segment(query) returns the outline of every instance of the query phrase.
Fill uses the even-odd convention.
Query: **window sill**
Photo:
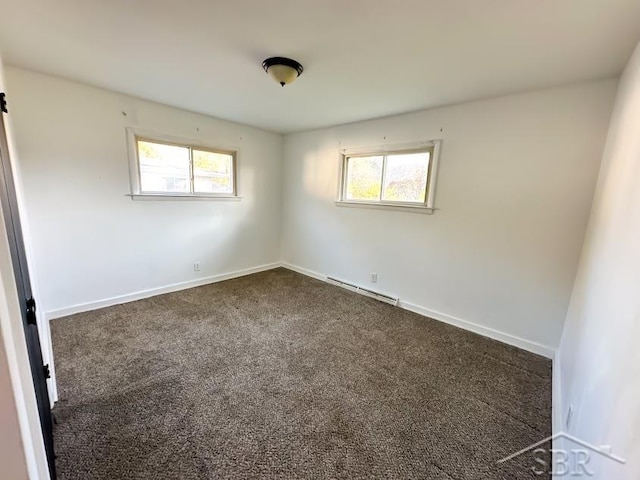
[[[188,200],[202,200],[225,201],[239,201],[243,198],[239,196],[212,195],[200,194],[186,194],[152,193],[140,193],[136,194],[125,194],[135,201],[168,201],[177,200],[181,201]]]
[[[435,208],[418,205],[397,204],[383,203],[369,203],[361,202],[339,201],[335,201],[336,206],[341,207],[350,207],[374,209],[379,209],[414,213],[425,214],[434,214]]]

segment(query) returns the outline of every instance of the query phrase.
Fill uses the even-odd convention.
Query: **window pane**
[[[424,203],[426,198],[426,192],[427,178],[430,156],[429,151],[424,153],[404,154],[391,155],[387,156],[387,160],[383,190],[382,201],[410,202]]]
[[[194,175],[194,191],[200,193],[224,193],[233,194],[233,189],[232,175],[233,171],[233,155],[227,154],[204,151],[193,149]]]
[[[142,141],[137,141],[140,170],[141,192],[175,192],[190,193],[189,148]]]
[[[371,156],[369,157],[354,157],[348,158],[347,164],[346,187],[345,200],[372,200],[379,201],[381,192],[383,156]]]

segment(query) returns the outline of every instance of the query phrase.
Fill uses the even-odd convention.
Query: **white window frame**
[[[239,149],[231,146],[212,146],[193,139],[188,139],[162,134],[145,131],[135,128],[128,127],[126,130],[129,155],[130,185],[131,191],[128,195],[134,200],[188,200],[192,199],[215,200],[241,200],[237,188],[237,177]],[[231,175],[232,193],[181,192],[146,192],[141,190],[141,177],[137,141],[144,141],[182,147],[190,149],[190,175],[191,187],[193,191],[193,170],[192,149],[216,153],[230,154],[233,158]]]
[[[435,211],[435,200],[436,184],[441,144],[442,140],[431,140],[423,142],[399,145],[389,145],[373,147],[367,147],[344,149],[340,151],[339,185],[336,205],[342,207],[356,207],[373,208],[431,214]],[[396,154],[420,153],[418,152],[429,152],[430,156],[427,177],[426,193],[424,202],[405,202],[374,200],[354,200],[346,198],[347,176],[347,164],[349,158],[369,156],[385,156]],[[381,181],[383,187],[386,162],[386,158],[383,164],[383,170]]]

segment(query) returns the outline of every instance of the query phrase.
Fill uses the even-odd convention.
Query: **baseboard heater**
[[[399,298],[387,295],[353,284],[328,276],[326,276],[326,282],[336,285],[354,292],[359,293],[368,297],[396,306],[398,305]]]

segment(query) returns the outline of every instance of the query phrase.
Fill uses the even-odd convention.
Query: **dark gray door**
[[[0,199],[9,243],[17,289],[21,310],[26,342],[34,385],[40,420],[51,479],[56,480],[55,461],[53,446],[53,432],[52,417],[46,380],[49,376],[49,365],[44,365],[35,314],[36,304],[32,294],[24,244],[9,154],[4,121],[4,116],[7,112],[4,92],[0,96]]]

